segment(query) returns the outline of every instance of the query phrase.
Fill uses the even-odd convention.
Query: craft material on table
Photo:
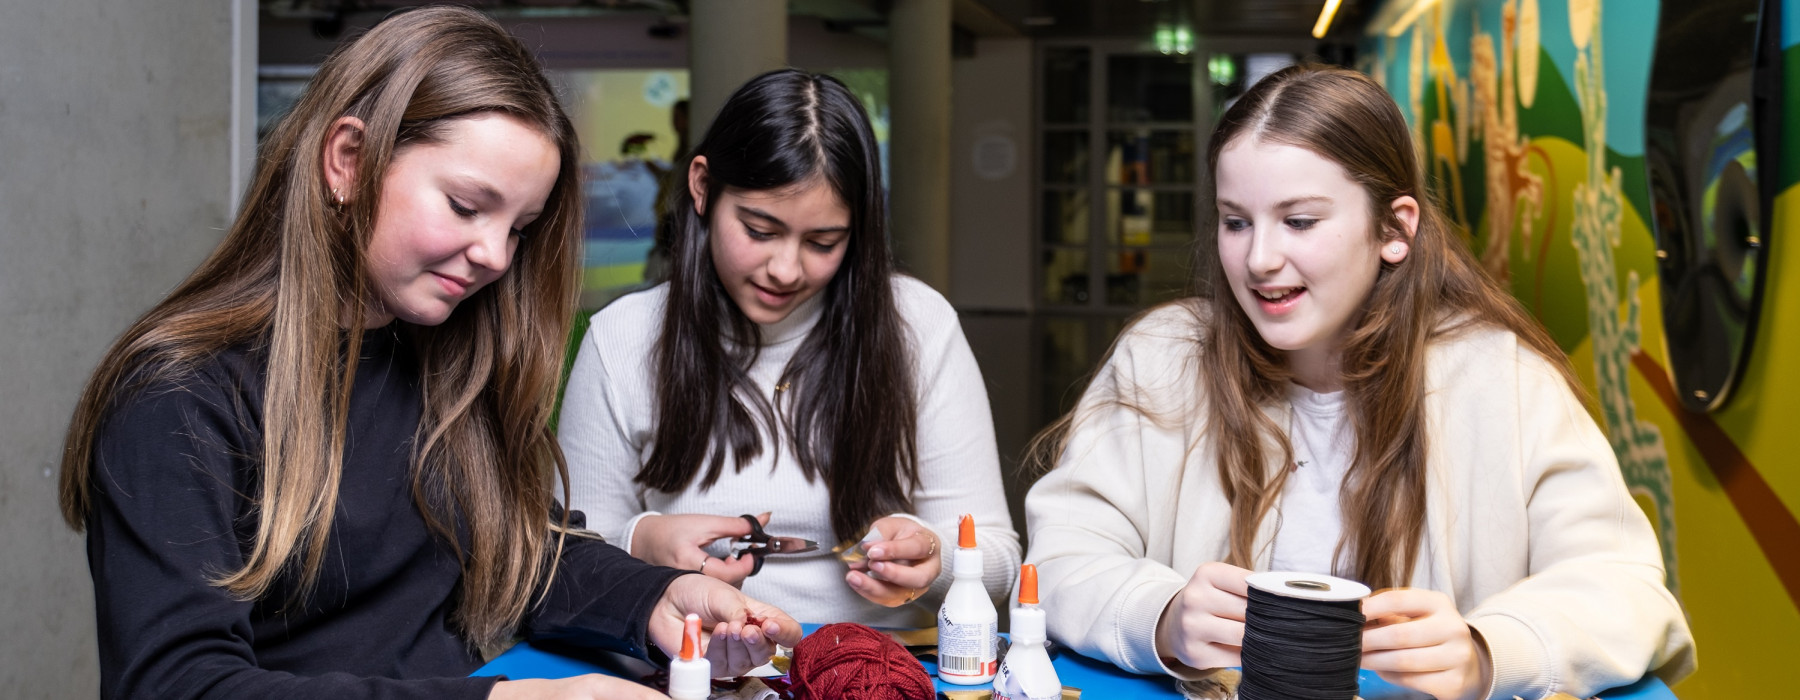
[[[1349,700],[1357,696],[1362,634],[1366,619],[1361,611],[1361,600],[1370,594],[1370,588],[1360,583],[1326,575],[1295,572],[1261,572],[1248,576],[1248,598],[1242,654],[1243,668],[1237,695],[1243,700],[1278,700],[1301,697],[1328,700]]]
[[[636,679],[654,671],[654,667],[634,658],[587,650],[579,653],[569,648],[556,648],[544,643],[519,643],[470,675],[479,676],[506,676],[513,679],[565,678],[588,673],[596,673]],[[1052,659],[1062,683],[1068,687],[1081,689],[1083,697],[1092,700],[1180,700],[1184,695],[1173,679],[1166,676],[1133,674],[1105,661],[1091,658],[1064,649],[1054,653]],[[1647,676],[1634,683],[1601,692],[1598,697],[1604,700],[1675,700],[1675,696],[1664,683],[1654,676]],[[1426,700],[1426,696],[1386,683],[1373,672],[1363,670],[1359,676],[1362,700]],[[938,691],[967,690],[973,689],[936,681]],[[928,676],[936,673],[936,664],[930,659],[921,659],[922,667]],[[815,624],[803,624],[803,632],[810,633],[819,628]],[[771,686],[780,679],[770,678]]]
[[[806,637],[795,647],[790,678],[793,697],[809,700],[932,700],[936,692],[930,677],[918,661],[899,644],[882,632],[857,623],[837,623],[822,627]]]
[[[1037,568],[1030,563],[1021,566],[1018,590],[1018,606],[1010,612],[1010,635],[1012,642],[995,677],[993,687],[996,700],[1059,700],[1062,695],[1062,686],[1046,648],[1046,612],[1038,607]]]
[[[953,581],[938,614],[938,677],[945,682],[961,685],[990,684],[997,670],[998,615],[982,581],[983,557],[977,545],[973,517],[965,514],[960,521],[958,548],[952,559]]]
[[[707,700],[711,694],[711,662],[701,654],[700,629],[700,617],[690,612],[684,619],[684,630],[681,648],[677,658],[671,661],[669,673],[669,695],[672,700]]]

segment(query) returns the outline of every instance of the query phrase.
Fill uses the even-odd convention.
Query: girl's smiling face
[[[383,179],[366,262],[378,305],[368,311],[366,327],[377,327],[395,319],[430,327],[445,322],[457,305],[508,271],[523,229],[541,214],[560,170],[559,152],[552,141],[514,117],[498,114],[482,114],[455,120],[445,129],[440,141],[409,146],[397,152]]]
[[[1346,337],[1361,316],[1385,257],[1396,263],[1405,256],[1404,242],[1384,250],[1376,234],[1369,194],[1339,165],[1307,149],[1246,137],[1228,144],[1219,154],[1215,176],[1218,213],[1217,244],[1223,270],[1236,299],[1266,343],[1284,352],[1297,382],[1314,390],[1327,391],[1340,387],[1337,359]],[[1416,216],[1416,201],[1402,196],[1392,204],[1403,222],[1408,221],[1406,207]]]

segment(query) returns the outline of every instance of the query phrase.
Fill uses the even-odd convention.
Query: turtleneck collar
[[[786,318],[771,324],[759,324],[763,346],[769,346],[787,343],[804,338],[816,324],[822,315],[823,299],[826,291],[822,290],[795,308]]]

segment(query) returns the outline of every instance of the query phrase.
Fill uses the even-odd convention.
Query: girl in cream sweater
[[[1212,669],[1241,665],[1248,574],[1254,569],[1329,573],[1363,581],[1379,592],[1364,601],[1363,667],[1394,683],[1441,698],[1539,697],[1558,690],[1582,697],[1654,672],[1673,682],[1693,669],[1692,638],[1678,603],[1666,588],[1659,551],[1646,518],[1628,495],[1610,446],[1587,413],[1562,351],[1501,287],[1482,274],[1426,194],[1408,128],[1392,99],[1372,79],[1348,70],[1296,65],[1260,82],[1224,115],[1208,146],[1218,226],[1198,254],[1198,297],[1151,310],[1123,333],[1074,412],[1045,436],[1058,464],[1027,496],[1032,562],[1039,566],[1051,636],[1132,671],[1195,678]]]

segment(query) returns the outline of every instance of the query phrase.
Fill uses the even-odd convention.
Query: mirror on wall
[[[1663,0],[1646,109],[1646,156],[1666,340],[1675,389],[1689,410],[1710,411],[1725,405],[1751,354],[1765,279],[1778,171],[1780,67],[1779,0]]]

